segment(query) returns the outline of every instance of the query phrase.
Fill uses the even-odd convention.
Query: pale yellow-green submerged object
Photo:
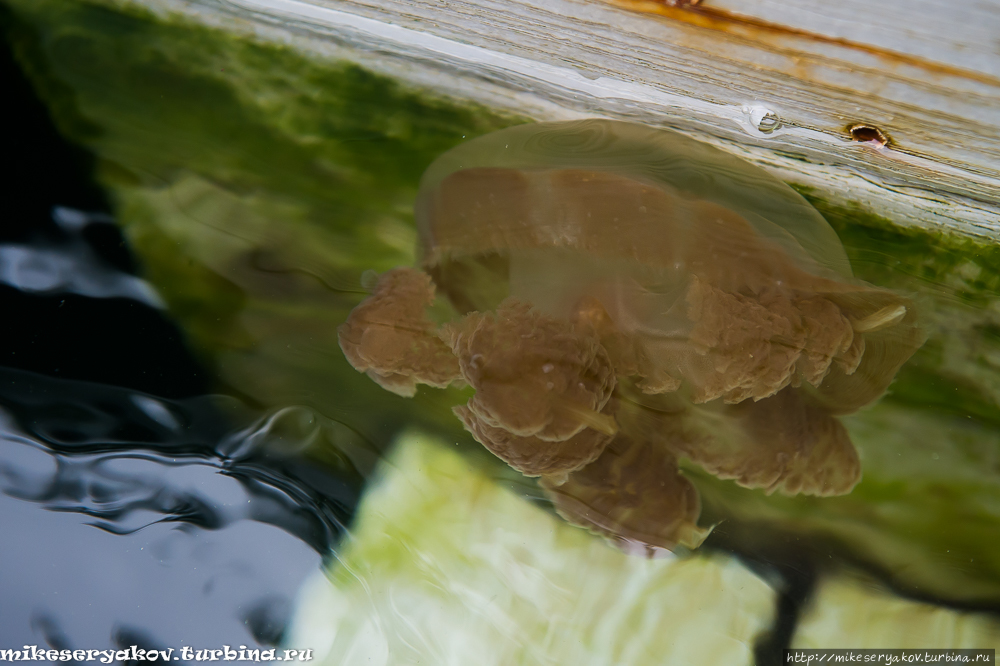
[[[355,524],[325,575],[318,575],[303,588],[286,642],[288,647],[314,648],[317,666],[432,664],[439,666],[514,666],[570,664],[583,666],[677,664],[753,664],[754,641],[774,621],[775,591],[729,555],[650,559],[628,556],[503,487],[441,440],[413,433],[401,437],[359,508]]]

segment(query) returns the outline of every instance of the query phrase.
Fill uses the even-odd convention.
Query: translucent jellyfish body
[[[858,455],[835,415],[849,413],[878,398],[923,340],[913,305],[904,297],[855,280],[840,240],[819,213],[789,187],[762,170],[718,150],[671,132],[611,120],[521,125],[469,141],[441,156],[425,173],[416,207],[422,271],[402,268],[385,275],[372,297],[352,314],[341,332],[341,344],[352,363],[391,390],[411,395],[417,383],[467,382],[477,394],[455,412],[477,440],[525,475],[539,476],[563,516],[633,549],[698,545],[706,532],[698,528],[698,494],[677,467],[677,456],[685,457],[719,477],[771,491],[825,495],[848,493],[861,477]],[[463,316],[437,329],[420,310],[433,299],[435,285]]]

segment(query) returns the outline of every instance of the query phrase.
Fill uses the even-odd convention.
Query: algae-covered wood
[[[693,7],[651,0],[617,0],[607,3],[576,0],[472,0],[457,2],[290,0],[145,0],[142,4],[168,12],[185,12],[218,26],[324,54],[345,57],[375,70],[429,89],[542,120],[595,114],[684,129],[776,170],[784,178],[819,188],[836,200],[860,202],[905,224],[947,228],[988,236],[1000,228],[997,187],[1000,182],[1000,62],[994,39],[1000,32],[997,4],[986,0],[954,7],[946,2],[884,3],[876,10],[856,1],[833,9],[805,3],[706,2]],[[878,132],[890,142],[885,148],[866,140]],[[863,128],[854,142],[849,129],[859,124]],[[847,17],[862,27],[849,31]],[[938,38],[932,51],[929,30]]]
[[[16,52],[64,133],[96,154],[99,179],[115,200],[117,218],[152,282],[200,355],[215,370],[219,385],[265,407],[309,405],[384,448],[405,424],[420,426],[473,453],[478,450],[449,410],[469,393],[421,389],[412,401],[388,394],[348,366],[337,344],[336,329],[366,293],[366,273],[415,263],[413,211],[420,175],[437,156],[469,138],[529,120],[603,115],[674,127],[766,166],[805,195],[838,233],[858,278],[915,297],[929,337],[878,405],[845,420],[861,455],[865,478],[850,495],[834,499],[770,496],[687,470],[705,499],[705,517],[717,527],[703,548],[730,551],[781,570],[835,576],[845,567],[861,567],[896,591],[933,602],[994,610],[1000,602],[1000,561],[994,538],[1000,527],[1000,249],[991,237],[996,224],[997,89],[988,56],[950,62],[940,71],[902,60],[889,74],[848,57],[824,82],[794,75],[795,49],[773,44],[775,61],[760,57],[759,70],[722,57],[721,48],[763,48],[749,36],[716,29],[717,13],[656,6],[654,16],[595,3],[308,4],[291,0],[222,2],[59,0],[5,0],[5,23]],[[894,142],[882,149],[850,140],[844,126],[855,121],[877,124]],[[766,134],[753,126],[755,103],[777,109],[783,126]],[[823,43],[833,54],[863,54],[832,32]],[[854,101],[850,109],[827,107],[833,93]],[[753,99],[795,90],[811,96]],[[273,13],[280,7],[310,14],[296,18]],[[521,484],[518,493],[536,497],[538,489]],[[374,463],[368,459],[357,470],[368,475]]]

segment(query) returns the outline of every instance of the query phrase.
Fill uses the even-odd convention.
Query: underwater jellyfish
[[[588,120],[515,126],[469,141],[442,155],[425,172],[417,202],[420,266],[384,274],[371,298],[353,312],[341,332],[341,345],[352,364],[392,390],[411,395],[417,384],[465,383],[476,390],[472,400],[454,410],[473,437],[521,473],[539,477],[562,516],[622,544],[661,548],[701,543],[697,492],[676,465],[684,457],[716,476],[771,493],[833,495],[850,492],[862,473],[857,454],[837,416],[854,411],[878,398],[924,339],[913,304],[903,296],[856,280],[839,239],[825,220],[796,192],[763,170],[683,135],[624,122]],[[460,315],[437,329],[423,313],[437,287]],[[362,359],[357,344],[373,326],[379,330]]]

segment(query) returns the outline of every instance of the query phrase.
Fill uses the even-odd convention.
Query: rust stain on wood
[[[894,65],[909,65],[932,73],[966,79],[993,86],[1000,87],[1000,78],[871,45],[853,41],[848,39],[823,35],[750,17],[738,15],[702,4],[698,0],[694,2],[673,4],[677,0],[602,0],[607,3],[630,11],[656,15],[700,28],[723,32],[759,42],[772,42],[774,37],[794,38],[834,45],[873,55]]]

